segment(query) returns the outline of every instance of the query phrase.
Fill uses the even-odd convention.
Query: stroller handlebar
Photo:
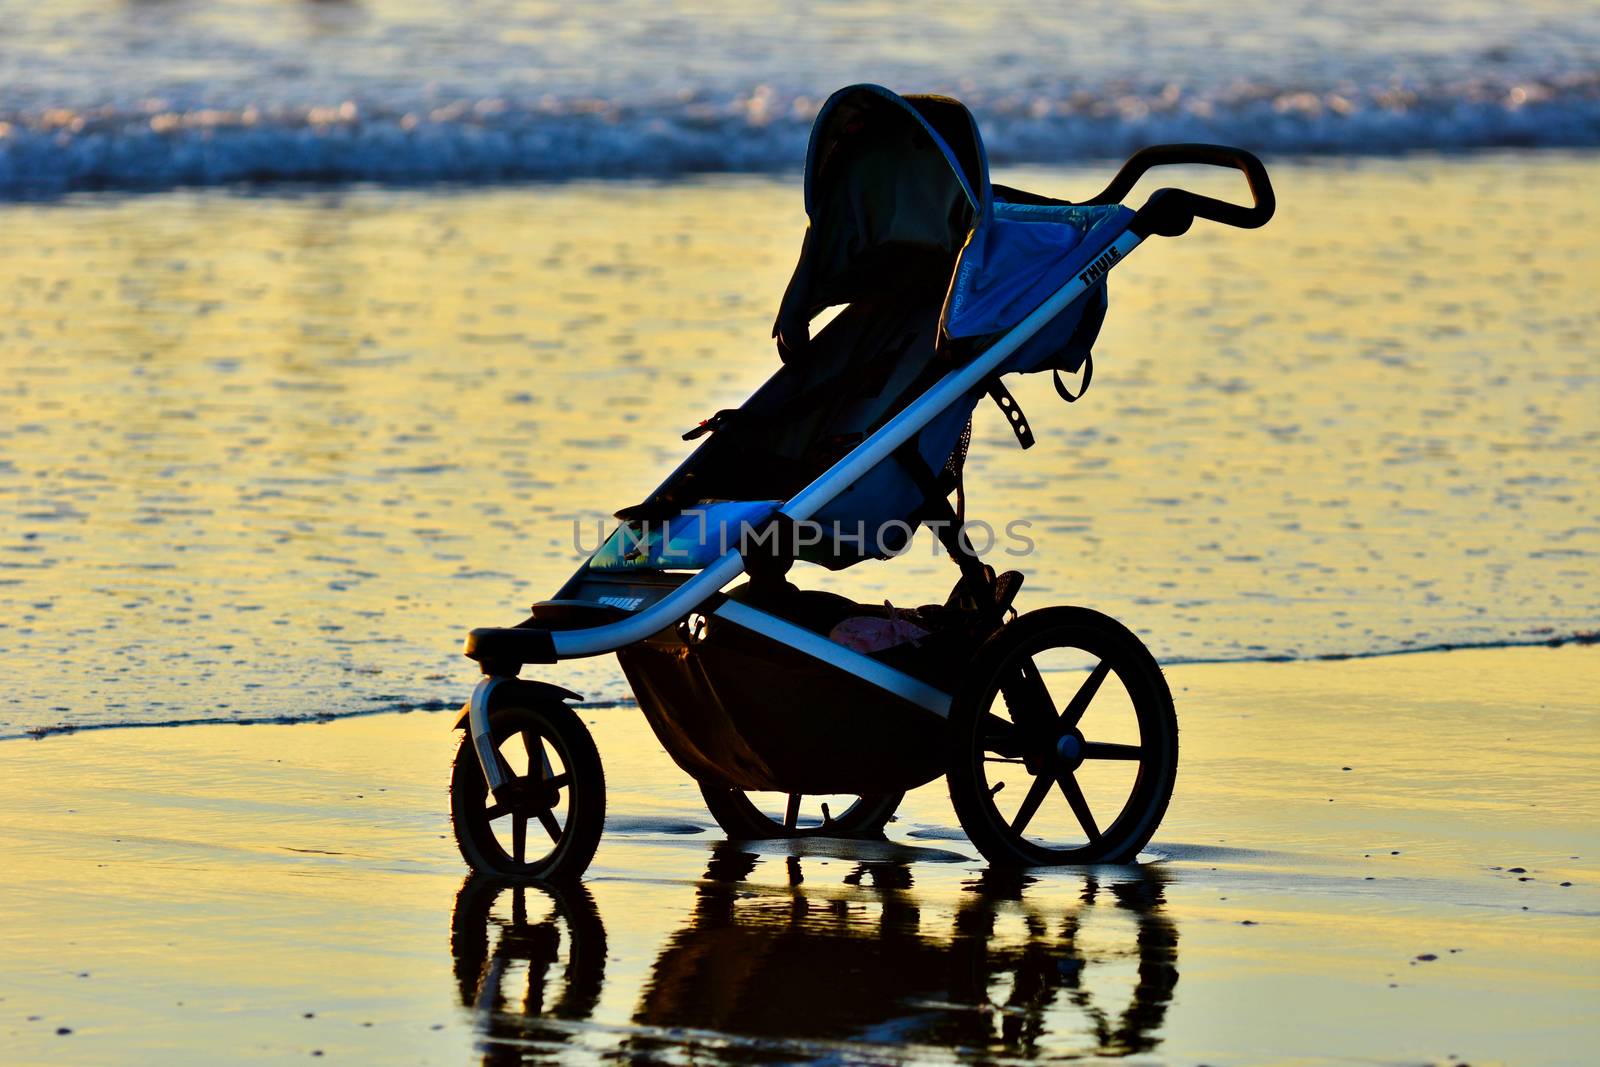
[[[1129,228],[1142,237],[1151,235],[1178,236],[1186,232],[1195,218],[1203,218],[1239,228],[1258,228],[1271,220],[1276,208],[1275,196],[1266,169],[1256,155],[1239,148],[1207,144],[1170,144],[1147,147],[1133,154],[1102,192],[1085,204],[1119,204],[1144,174],[1155,167],[1167,165],[1198,164],[1237,169],[1245,175],[1253,202],[1249,205],[1236,204],[1173,187],[1157,190],[1137,212]]]

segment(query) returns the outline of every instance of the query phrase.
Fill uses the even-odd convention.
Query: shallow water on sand
[[[984,868],[955,824],[942,781],[909,794],[884,841],[724,842],[695,790],[629,708],[586,711],[607,767],[609,820],[593,868],[580,889],[518,892],[463,881],[442,789],[456,739],[447,714],[376,717],[318,725],[118,731],[0,745],[0,849],[6,857],[6,920],[0,927],[0,1034],[8,1064],[301,1061],[384,1063],[538,1062],[793,1063],[1013,1062],[1119,1056],[1135,1063],[1575,1064],[1594,1040],[1599,785],[1591,772],[1600,749],[1592,718],[1600,649],[1471,650],[1337,663],[1190,665],[1169,671],[1185,733],[1177,794],[1143,865],[1049,870],[1014,879]]]
[[[216,191],[0,208],[0,646],[7,662],[0,737],[56,726],[322,716],[458,702],[472,680],[456,649],[466,627],[517,621],[524,605],[553,593],[612,510],[640,499],[687,453],[680,432],[747,395],[776,366],[767,331],[803,229],[797,181],[748,178],[670,184],[584,184],[428,193],[348,189],[257,198]],[[1276,165],[1281,213],[1257,234],[1208,228],[1144,249],[1116,272],[1092,393],[1069,410],[1043,379],[1015,385],[1040,444],[1022,454],[992,408],[978,410],[967,513],[999,529],[1025,519],[1035,551],[1013,563],[1003,536],[992,555],[1029,576],[1018,606],[1081,602],[1123,618],[1164,660],[1354,655],[1445,643],[1542,640],[1592,630],[1600,616],[1600,498],[1591,457],[1600,437],[1600,380],[1594,355],[1600,251],[1593,156]],[[908,558],[803,581],[908,605],[942,599],[955,575],[924,536]],[[610,659],[560,665],[546,675],[602,703],[627,697]],[[1100,186],[1101,171],[1032,171],[1010,179],[1068,197]]]

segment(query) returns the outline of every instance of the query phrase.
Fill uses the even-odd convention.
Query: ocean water
[[[1225,140],[1265,152],[1280,183],[1280,216],[1258,235],[1201,228],[1118,269],[1094,394],[1069,411],[1041,381],[1016,386],[1041,441],[1025,455],[985,407],[969,472],[970,514],[1000,531],[1020,520],[1033,547],[1003,535],[992,554],[1029,575],[1021,606],[1083,602],[1125,617],[1166,661],[1370,655],[1447,644],[1569,640],[1597,629],[1596,372],[1600,14],[1586,2],[1391,4],[1137,2],[1102,5],[824,3],[720,5],[353,2],[0,2],[0,736],[123,723],[292,719],[454,704],[472,679],[455,649],[466,627],[510,620],[561,584],[616,508],[641,498],[685,453],[680,431],[748,394],[775,366],[767,331],[803,229],[797,175],[811,118],[829,91],[857,80],[959,95],[976,111],[1000,177],[1072,197],[1100,188],[1116,156],[1156,140]],[[870,600],[939,601],[954,576],[926,537],[908,558],[807,580]],[[601,705],[628,699],[609,659],[563,664],[551,674]]]
[[[737,4],[614,2],[599,8],[541,0],[469,0],[445,5],[404,0],[57,0],[44,4],[2,0],[0,21],[0,197],[280,179],[430,181],[771,171],[795,168],[818,103],[839,85],[870,80],[905,91],[949,91],[974,106],[996,160],[1064,163],[1115,156],[1154,141],[1219,140],[1274,153],[1380,154],[1511,146],[1600,146],[1600,11],[1588,0],[1331,5],[1321,0],[1254,0],[1219,5],[1192,0],[1127,0],[1113,4],[810,2]]]
[[[804,226],[794,178],[753,175],[425,190],[334,186],[256,196],[224,190],[84,195],[0,208],[0,736],[112,724],[312,718],[460,703],[475,679],[458,643],[470,626],[511,623],[562,583],[615,509],[641,499],[689,450],[678,435],[715,410],[737,404],[776,367],[769,326]],[[1122,618],[1166,661],[1371,655],[1445,644],[1540,642],[1593,633],[1600,622],[1600,413],[1598,160],[1588,152],[1272,163],[1282,208],[1270,227],[1253,233],[1200,225],[1182,240],[1150,242],[1115,271],[1092,391],[1069,409],[1044,378],[1014,385],[1040,442],[1024,454],[990,404],[978,409],[967,513],[999,529],[1023,520],[1034,551],[1002,538],[992,557],[1028,574],[1019,607],[1083,603]],[[908,556],[832,575],[808,568],[802,582],[901,605],[942,600],[956,574],[925,536]],[[629,697],[612,659],[602,657],[535,672],[607,705]],[[1005,170],[1001,178],[1067,197],[1102,185],[1106,168]]]

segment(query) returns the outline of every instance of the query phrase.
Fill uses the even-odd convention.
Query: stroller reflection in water
[[[605,983],[606,933],[588,890],[468,879],[457,899],[452,941],[461,1003],[475,1012],[486,1064],[575,1041],[629,1022],[620,1051],[650,1060],[704,1040],[709,1055],[816,1054],[846,1041],[869,1057],[905,1058],[917,1045],[1012,1056],[1127,1055],[1153,1050],[1177,982],[1177,929],[1165,910],[1163,874],[1149,866],[1085,873],[1072,906],[1044,906],[1024,893],[1030,876],[989,871],[970,883],[950,918],[932,923],[912,885],[911,866],[898,861],[856,863],[840,884],[809,884],[800,857],[788,856],[786,887],[746,882],[763,858],[731,843],[715,848],[686,925],[664,943],[628,1020],[620,1003],[610,1019],[595,1017]]]

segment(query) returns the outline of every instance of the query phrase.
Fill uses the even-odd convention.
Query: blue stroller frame
[[[1052,370],[1061,396],[1074,401],[1058,372],[1091,374],[1090,348],[1106,311],[1106,276],[1150,236],[1181,236],[1197,217],[1250,229],[1270,220],[1276,201],[1263,165],[1247,151],[1211,145],[1163,145],[1136,152],[1101,194],[1077,205],[993,184],[972,115],[957,101],[856,85],[833,94],[816,119],[806,160],[807,238],[773,330],[784,366],[738,410],[719,412],[683,436],[705,441],[644,503],[618,512],[619,528],[557,593],[517,626],[473,629],[464,648],[484,674],[455,725],[467,731],[453,769],[451,803],[457,841],[473,869],[508,877],[572,878],[588,868],[604,825],[605,781],[594,742],[568,703],[579,695],[518,676],[522,666],[615,652],[662,747],[698,782],[711,812],[731,838],[880,835],[905,790],[945,775],[961,826],[988,861],[1011,866],[1130,861],[1149,840],[1166,809],[1177,771],[1177,726],[1170,693],[1152,656],[1120,623],[1082,607],[1010,611],[1021,577],[984,566],[960,527],[961,473],[974,408],[986,393],[999,403],[1023,448],[1033,443],[1025,417],[999,381],[1004,373]],[[835,636],[842,621],[884,613],[828,594],[798,591],[785,577],[797,559],[836,569],[895,554],[921,522],[932,525],[962,573],[948,603],[916,612],[920,642],[852,647]],[[1136,211],[1120,203],[1147,170],[1165,164],[1205,164],[1241,170],[1254,200],[1245,207],[1178,189],[1159,189]],[[1086,738],[1078,724],[1109,676],[1125,687],[1138,718],[1138,745]],[[1111,819],[1093,811],[1074,775],[1088,759],[1136,761],[1135,784]],[[1096,663],[1065,707],[1050,698],[1035,659],[1052,649],[1078,649]],[[1039,807],[1058,791],[1078,823],[1081,841],[1040,840],[1028,827]],[[1032,780],[1015,813],[1002,813],[986,772],[992,763],[1022,765]],[[859,798],[815,827],[799,825],[801,796],[835,793]],[[782,820],[761,813],[747,795],[759,791],[789,794]],[[824,308],[845,308],[813,338],[809,324]]]

